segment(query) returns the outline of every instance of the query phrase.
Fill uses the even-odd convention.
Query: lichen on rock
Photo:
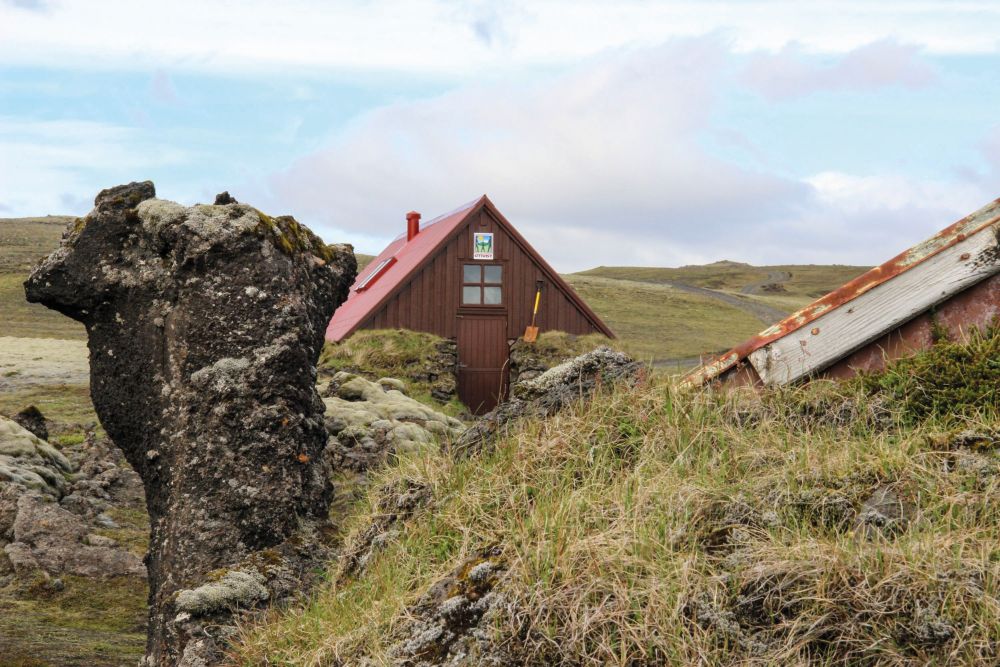
[[[97,512],[88,512],[92,504],[89,491],[100,484],[101,479],[89,476],[90,470],[76,470],[63,453],[11,420],[0,417],[0,555],[9,561],[15,578],[24,583],[39,577],[46,580],[66,574],[89,577],[145,576],[146,570],[138,557],[116,546],[114,541],[95,534]]]
[[[248,607],[267,600],[269,596],[264,577],[260,573],[234,570],[225,573],[218,581],[207,583],[193,590],[182,590],[177,593],[176,610],[180,612],[198,616],[233,608]]]
[[[54,447],[15,422],[4,417],[0,417],[0,481],[18,485],[57,498],[61,498],[67,486],[67,477],[72,471],[72,466],[65,456]]]
[[[434,584],[407,613],[394,633],[388,653],[399,664],[427,667],[435,666],[470,667],[481,665],[518,664],[489,634],[490,616],[504,607],[505,597],[501,589],[507,570],[500,548],[491,548],[472,556]]]
[[[452,451],[458,455],[468,455],[476,452],[494,440],[497,435],[511,423],[521,418],[529,416],[548,417],[575,401],[590,397],[598,386],[619,383],[637,383],[643,375],[643,366],[624,353],[602,346],[564,362],[527,381],[521,382],[512,387],[510,399],[482,417],[455,442]]]
[[[331,437],[329,448],[334,468],[362,472],[381,464],[391,454],[413,451],[424,445],[446,444],[459,438],[466,428],[459,420],[436,411],[398,391],[400,381],[392,378],[381,378],[376,383],[346,372],[338,372],[332,379],[327,390],[330,395],[323,399],[326,408],[325,423]]]

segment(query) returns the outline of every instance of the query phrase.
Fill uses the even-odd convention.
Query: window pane
[[[465,264],[463,267],[463,283],[478,283],[482,282],[481,273],[482,269],[481,265],[473,264]]]
[[[463,298],[462,300],[463,304],[470,304],[477,305],[481,304],[481,288],[477,286],[463,286]]]
[[[484,304],[491,305],[500,305],[502,302],[502,295],[500,287],[492,287],[488,286],[483,288],[484,290]]]
[[[502,266],[498,265],[486,265],[484,268],[484,281],[482,282],[497,284],[502,283]]]

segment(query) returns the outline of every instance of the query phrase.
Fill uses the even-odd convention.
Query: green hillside
[[[619,337],[625,350],[639,359],[657,362],[673,359],[694,359],[702,355],[710,355],[723,351],[764,328],[765,323],[750,313],[708,296],[687,293],[666,285],[614,279],[584,274],[571,274],[564,277],[580,295]]]
[[[23,283],[34,264],[58,246],[63,232],[69,222],[75,218],[62,216],[49,216],[36,218],[0,219],[0,312],[4,313],[0,319],[0,336],[83,339],[86,335],[83,326],[40,305],[27,303],[24,296]]]
[[[619,336],[622,346],[634,356],[672,369],[691,367],[701,357],[724,351],[820,295],[834,288],[863,271],[864,267],[796,265],[756,267],[733,262],[721,262],[709,265],[674,268],[602,267],[564,277]],[[0,306],[5,314],[0,325],[0,336],[83,339],[84,329],[63,316],[24,301],[22,283],[34,263],[57,246],[69,217],[42,218],[0,219]],[[374,256],[358,253],[359,269],[364,269]]]
[[[825,294],[866,271],[869,267],[842,265],[789,265],[755,266],[737,262],[721,261],[710,264],[686,266],[674,268],[636,267],[599,267],[580,273],[610,278],[656,283],[675,282],[715,290],[764,295],[790,297],[803,305]]]

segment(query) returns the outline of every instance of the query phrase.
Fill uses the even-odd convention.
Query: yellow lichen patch
[[[256,229],[262,236],[269,237],[276,246],[288,255],[308,252],[327,262],[332,261],[335,253],[321,239],[290,216],[272,217],[254,208],[257,213],[260,221]]]
[[[71,236],[76,237],[82,232],[85,227],[87,223],[87,217],[79,217],[74,220]]]

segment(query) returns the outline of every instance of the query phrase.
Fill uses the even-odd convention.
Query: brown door
[[[459,367],[458,378],[458,391],[460,400],[475,414],[482,414],[494,408],[506,395],[507,386],[509,351],[506,340],[506,316],[484,315],[459,315],[457,340]]]

